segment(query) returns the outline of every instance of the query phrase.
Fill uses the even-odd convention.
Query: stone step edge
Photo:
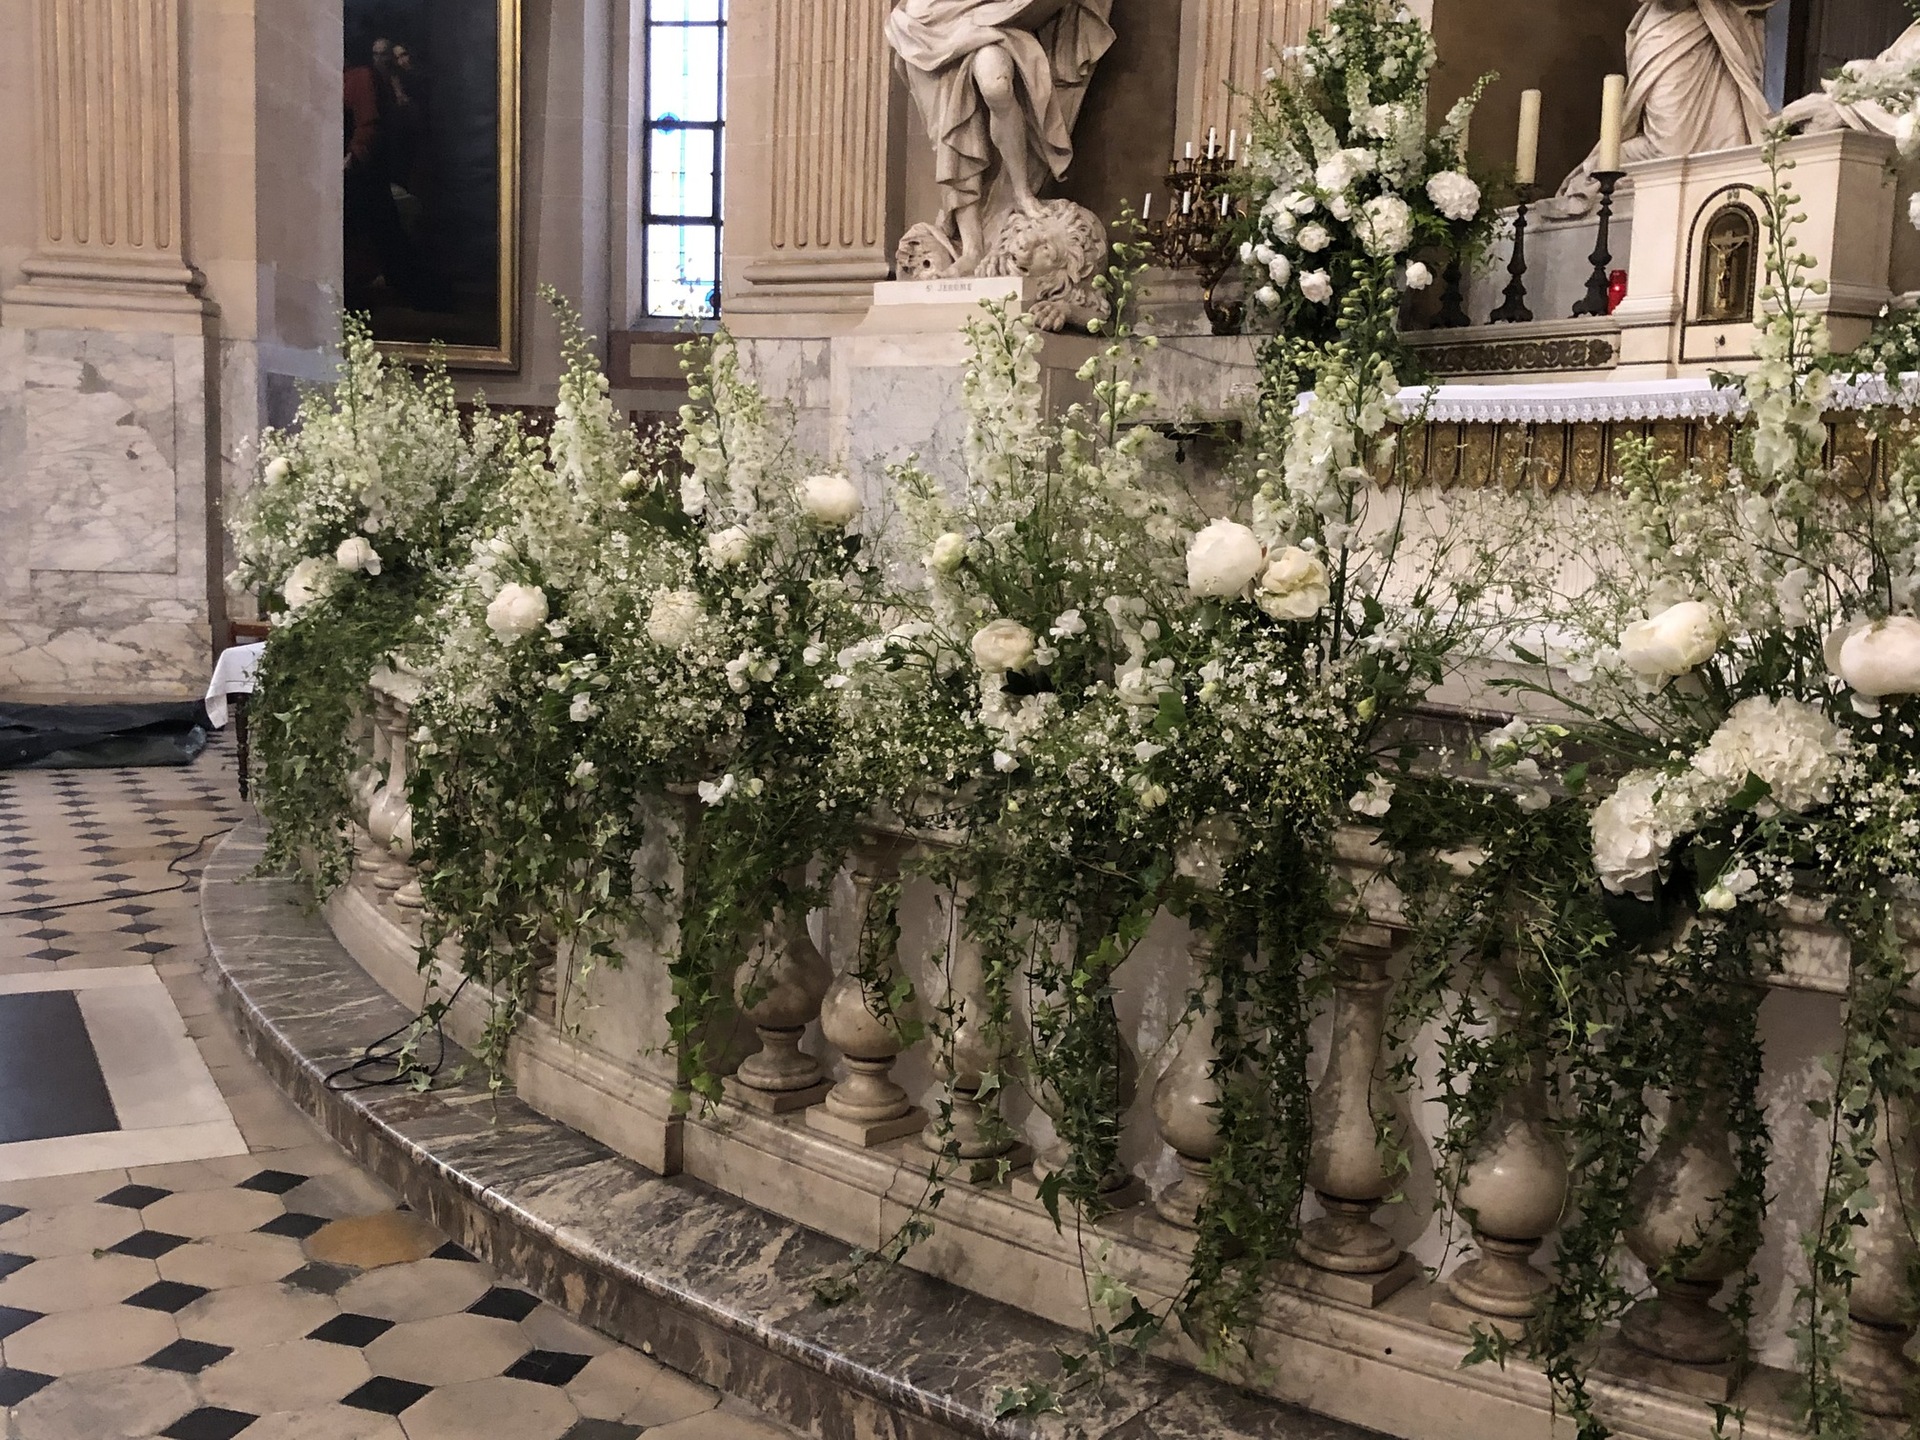
[[[1372,1440],[1374,1434],[1165,1364],[1147,1364],[1131,1386],[1134,1403],[1099,1406],[1096,1413],[1032,1422],[994,1416],[987,1406],[876,1367],[775,1324],[743,1325],[737,1308],[650,1277],[640,1263],[545,1222],[462,1162],[452,1146],[436,1147],[402,1129],[458,1094],[469,1107],[483,1085],[419,1096],[394,1090],[345,1092],[327,1087],[326,1077],[367,1043],[358,1039],[327,1055],[296,1040],[286,1016],[275,1016],[268,985],[244,972],[263,950],[299,951],[308,982],[317,968],[360,983],[350,1012],[373,1037],[405,1019],[405,1009],[360,969],[291,880],[255,877],[265,826],[251,819],[220,842],[201,878],[201,907],[215,991],[247,1046],[290,1100],[407,1202],[466,1247],[537,1294],[633,1348],[826,1440],[869,1435],[894,1440],[1017,1440],[1074,1433],[1130,1440]],[[515,1132],[544,1127],[564,1143],[599,1152],[602,1163],[630,1169],[635,1186],[662,1183],[653,1173],[524,1106],[509,1094],[499,1103],[516,1108]],[[949,1303],[1015,1315],[1022,1330],[1039,1325],[1070,1345],[1077,1337],[953,1286],[901,1271],[905,1283],[950,1291]],[[733,1208],[774,1219],[746,1202],[722,1196]],[[850,1254],[839,1242],[816,1236],[818,1244]],[[278,924],[264,929],[257,922],[270,910]],[[1168,1399],[1179,1415],[1154,1413]],[[1020,1359],[1031,1374],[1031,1348]]]

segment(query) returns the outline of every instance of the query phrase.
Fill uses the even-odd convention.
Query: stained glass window
[[[647,94],[643,276],[646,313],[656,318],[713,317],[719,308],[726,0],[650,0],[648,15]]]

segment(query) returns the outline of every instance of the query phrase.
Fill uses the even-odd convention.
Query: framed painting
[[[385,351],[421,360],[438,350],[455,369],[517,369],[520,242],[520,0],[344,0],[343,141],[343,271],[345,308],[370,315],[374,336]]]

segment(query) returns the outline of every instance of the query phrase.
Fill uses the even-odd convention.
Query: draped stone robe
[[[1759,144],[1763,140],[1772,112],[1762,89],[1766,55],[1766,13],[1775,0],[1644,0],[1628,31],[1626,45],[1628,80],[1622,158],[1624,163]],[[1590,177],[1598,162],[1598,148],[1561,186],[1561,196],[1575,212],[1590,207],[1596,189]]]
[[[1072,132],[1094,68],[1115,39],[1108,21],[1113,0],[902,0],[888,17],[886,29],[936,151],[936,177],[943,194],[942,229],[953,212],[986,201],[994,157],[987,110],[971,72],[974,54],[991,46],[1004,46],[1017,72],[1034,176],[1063,177],[1073,157]]]

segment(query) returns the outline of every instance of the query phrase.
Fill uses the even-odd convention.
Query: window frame
[[[645,25],[639,264],[641,313],[647,321],[717,323],[721,313],[721,284],[720,267],[724,229],[724,156],[729,17],[727,0],[717,0],[715,20],[658,20],[659,0],[646,0]],[[655,38],[661,30],[714,30],[717,39],[716,118],[710,121],[667,120],[657,115],[653,91]],[[652,238],[656,230],[695,230],[711,231],[714,259],[714,284],[711,310],[703,312],[663,312],[653,309]],[[712,210],[706,214],[663,213],[654,209],[654,148],[656,136],[705,130],[713,137]]]

